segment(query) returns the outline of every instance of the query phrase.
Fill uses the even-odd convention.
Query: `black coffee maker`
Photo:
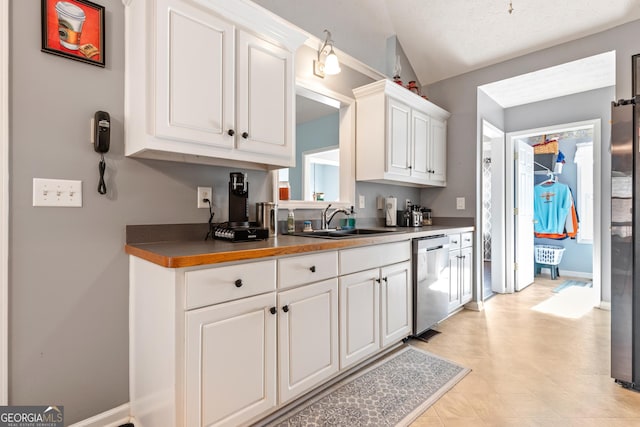
[[[234,172],[230,173],[229,192],[229,226],[234,227],[249,227],[248,187],[249,189],[249,186],[246,173]]]

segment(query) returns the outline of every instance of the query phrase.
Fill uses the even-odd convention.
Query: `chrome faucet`
[[[347,215],[347,216],[350,215],[350,212],[343,208],[341,208],[335,209],[327,218],[327,215],[329,208],[333,205],[329,204],[326,208],[322,210],[321,219],[321,229],[324,230],[328,229],[330,223],[333,218],[337,213],[341,212]]]

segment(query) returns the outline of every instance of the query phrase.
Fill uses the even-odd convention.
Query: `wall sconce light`
[[[318,51],[317,60],[314,60],[314,75],[322,78],[326,75],[334,75],[340,73],[341,70],[338,59],[333,49],[333,41],[331,38],[331,33],[325,29],[326,37],[322,46]],[[328,46],[329,49],[324,58],[324,61],[321,61],[321,56],[325,51]]]

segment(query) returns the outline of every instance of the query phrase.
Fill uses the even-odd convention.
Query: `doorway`
[[[515,148],[518,144],[530,145],[553,139],[557,140],[564,157],[564,162],[554,161],[550,164],[546,164],[539,158],[533,172],[535,176],[534,184],[539,185],[551,179],[561,182],[570,188],[580,221],[576,235],[562,240],[536,239],[535,244],[551,245],[563,248],[559,268],[560,276],[579,277],[592,280],[593,306],[599,306],[601,283],[600,271],[601,259],[600,253],[601,229],[597,206],[601,204],[601,165],[600,156],[601,138],[600,119],[596,119],[516,132],[507,134],[507,147],[506,170],[507,194],[513,194],[519,183],[518,176],[513,165],[516,161]],[[524,263],[528,265],[534,263],[534,258],[530,256],[529,248],[520,248],[515,221],[506,221],[507,235],[514,238],[507,238],[507,264],[513,263],[519,267]],[[508,268],[507,279],[509,291],[518,290],[518,275]],[[516,212],[519,207],[513,197],[507,197],[507,212]]]
[[[481,177],[482,193],[481,235],[482,243],[481,247],[482,257],[482,296],[484,301],[497,293],[503,293],[505,280],[504,275],[504,253],[505,237],[503,224],[505,220],[504,183],[504,162],[505,140],[504,132],[486,120],[482,120],[482,173]]]

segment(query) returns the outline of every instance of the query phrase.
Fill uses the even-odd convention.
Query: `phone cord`
[[[101,159],[99,163],[99,171],[100,177],[98,187],[97,189],[99,194],[106,194],[107,190],[107,188],[104,179],[104,174],[106,169],[106,165],[103,154],[101,154]]]

